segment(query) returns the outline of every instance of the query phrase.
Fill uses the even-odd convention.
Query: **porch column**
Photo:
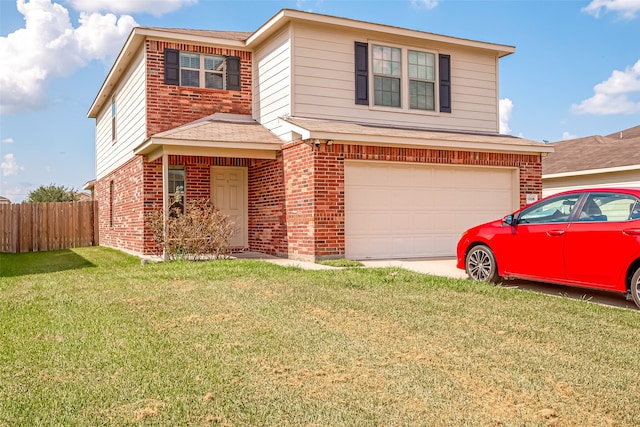
[[[163,246],[163,253],[162,258],[166,261],[168,255],[165,250],[166,246],[167,236],[167,225],[169,217],[168,206],[168,185],[169,175],[168,155],[163,153],[162,158],[162,196],[163,204],[162,208],[163,216],[163,242],[166,242]]]

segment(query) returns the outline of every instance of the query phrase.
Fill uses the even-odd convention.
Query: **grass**
[[[466,281],[428,276],[397,269],[346,269],[307,271],[248,260],[226,260],[191,263],[184,261],[142,265],[139,259],[109,249],[94,247],[64,251],[0,256],[0,426],[31,425],[410,426],[416,425],[517,426],[575,425],[586,426],[632,426],[640,420],[640,312]]]
[[[360,262],[361,261],[354,260],[340,259],[337,259],[333,260],[327,260],[317,261],[318,264],[326,265],[336,267],[349,267],[347,268],[356,267],[361,267],[365,265]]]

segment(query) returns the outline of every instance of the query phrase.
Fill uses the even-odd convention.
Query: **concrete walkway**
[[[420,273],[455,278],[467,278],[466,273],[462,270],[456,268],[456,261],[453,257],[443,259],[409,259],[387,260],[369,260],[361,261],[364,266],[373,268],[378,267],[382,268],[389,267],[395,267],[402,268]],[[251,259],[265,261],[282,266],[293,267],[309,270],[327,270],[339,268],[315,263],[275,257],[267,254],[255,252],[245,252],[243,253],[233,254],[233,258],[244,259]]]
[[[372,260],[360,261],[367,267],[397,267],[420,273],[453,278],[468,278],[466,271],[456,268],[456,258],[440,258],[438,259],[410,259],[388,260]]]

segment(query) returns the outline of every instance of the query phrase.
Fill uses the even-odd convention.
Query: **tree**
[[[76,201],[77,197],[75,191],[72,189],[68,189],[63,186],[59,186],[52,184],[46,186],[42,186],[28,193],[26,201],[28,203],[53,202],[69,202]]]

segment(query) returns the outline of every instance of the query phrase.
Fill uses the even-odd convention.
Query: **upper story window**
[[[431,53],[409,50],[408,55],[409,100],[409,108],[414,109],[433,111],[435,110],[435,80],[436,76],[435,63],[435,55]]]
[[[436,54],[432,52],[374,44],[369,53],[369,43],[355,42],[355,103],[361,105],[368,105],[397,108],[407,110],[417,110],[444,113],[451,113],[451,90],[450,55],[442,54]],[[373,89],[373,100],[369,96],[369,88],[371,84]],[[368,62],[371,55],[371,63]]]
[[[401,49],[385,46],[373,45],[373,52],[374,95],[374,104],[384,106],[397,107],[401,107],[401,86],[402,60]]]
[[[195,53],[180,52],[180,86],[201,87],[212,89],[224,89],[225,57],[212,55],[203,55]]]
[[[115,143],[116,141],[116,98],[114,95],[111,99],[111,129],[112,143]]]
[[[165,84],[169,85],[193,87],[221,90],[241,90],[241,75],[240,58],[236,56],[211,55],[192,52],[180,51],[173,49],[164,49],[164,60]]]

